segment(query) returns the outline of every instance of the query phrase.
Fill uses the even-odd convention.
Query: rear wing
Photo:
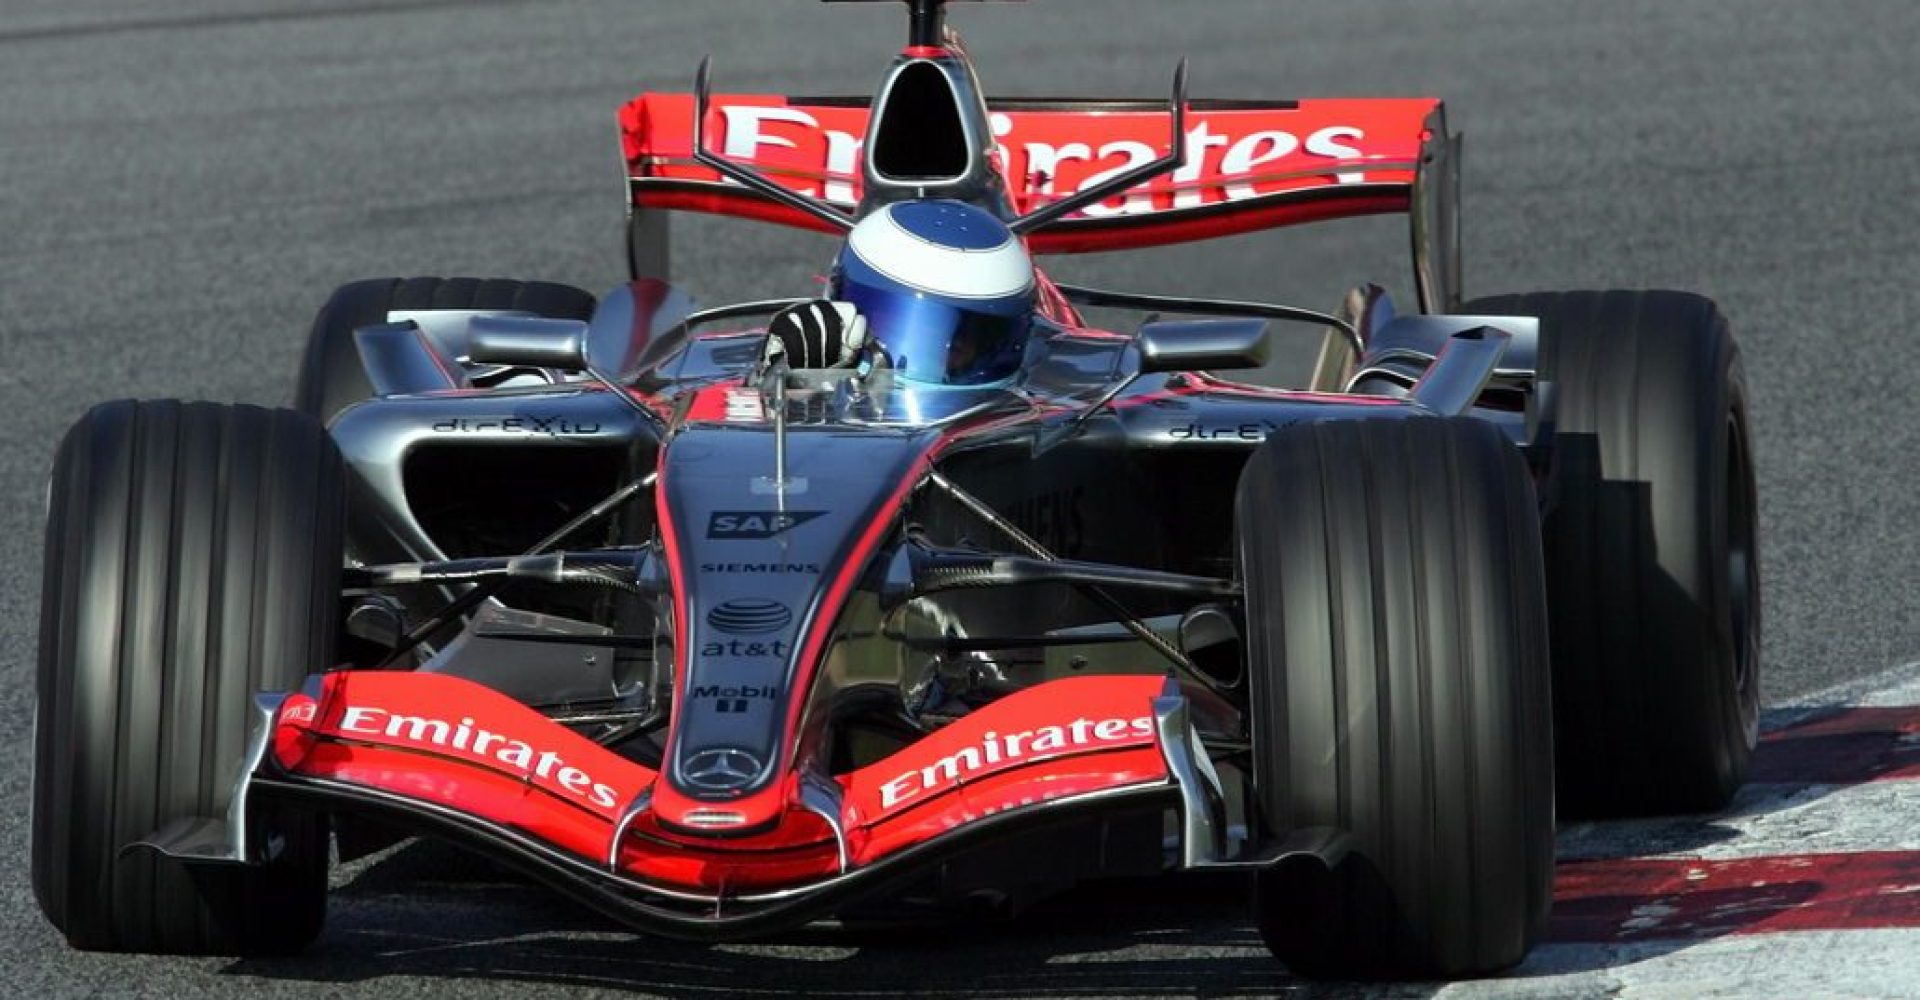
[[[1320,220],[1407,212],[1412,220],[1416,281],[1423,309],[1440,312],[1458,298],[1457,138],[1446,131],[1442,102],[1432,99],[1330,99],[1293,102],[1193,101],[1187,105],[1187,166],[1165,177],[1037,228],[1028,239],[1035,253],[1075,253],[1129,249],[1207,239]],[[1157,101],[991,99],[988,103],[997,152],[993,155],[1017,212],[1027,213],[1166,153],[1166,105]],[[869,123],[868,99],[716,94],[705,122],[708,147],[797,192],[852,209],[862,197],[862,147]],[[626,104],[620,115],[635,233],[657,229],[660,212],[691,211],[740,217],[827,232],[824,222],[726,179],[693,159],[693,95],[648,93]]]

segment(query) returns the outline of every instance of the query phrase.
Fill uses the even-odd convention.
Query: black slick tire
[[[203,954],[289,953],[307,945],[324,921],[328,840],[322,816],[277,810],[268,819],[278,850],[265,865],[189,869],[146,850],[121,851],[179,819],[223,819],[242,763],[255,694],[297,688],[307,674],[329,667],[337,630],[344,510],[342,464],[337,450],[317,421],[296,411],[195,403],[122,401],[98,405],[69,430],[58,451],[50,490],[39,650],[31,858],[33,892],[43,912],[74,946],[90,950]]]
[[[572,286],[547,282],[492,279],[420,277],[364,279],[339,287],[320,310],[311,329],[296,382],[294,407],[325,423],[345,407],[370,397],[374,391],[361,363],[353,334],[359,327],[387,322],[390,312],[422,310],[485,310],[520,311],[555,319],[591,320],[595,305],[595,296]]]
[[[1245,586],[1255,792],[1269,834],[1317,827],[1343,831],[1351,849],[1333,869],[1310,860],[1263,871],[1256,881],[1255,920],[1270,949],[1297,974],[1313,978],[1458,977],[1488,973],[1518,963],[1543,929],[1550,901],[1554,829],[1550,683],[1537,504],[1525,460],[1496,427],[1470,419],[1408,418],[1295,425],[1278,431],[1255,452],[1242,472],[1237,500],[1238,549]]]
[[[1537,316],[1541,323],[1541,379],[1553,386],[1550,501],[1544,528],[1554,660],[1560,808],[1566,818],[1593,818],[1711,811],[1725,805],[1743,782],[1758,735],[1760,602],[1755,495],[1746,380],[1730,326],[1711,300],[1676,291],[1585,291],[1499,296],[1465,304],[1464,313]]]

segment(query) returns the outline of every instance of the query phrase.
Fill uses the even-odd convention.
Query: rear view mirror
[[[1142,325],[1135,336],[1141,357],[1140,373],[1243,369],[1263,367],[1268,360],[1269,341],[1267,320],[1252,318],[1153,321]]]
[[[469,329],[467,359],[469,363],[551,369],[579,372],[589,368],[586,353],[588,324],[580,320],[494,315],[473,317]]]

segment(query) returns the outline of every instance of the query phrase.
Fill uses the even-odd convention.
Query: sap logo
[[[729,686],[710,685],[693,688],[692,697],[697,700],[714,701],[714,711],[725,714],[745,713],[753,700],[773,700],[777,689],[772,685],[751,685]]]
[[[710,516],[707,537],[713,539],[754,540],[769,539],[823,515],[825,511],[716,511]]]

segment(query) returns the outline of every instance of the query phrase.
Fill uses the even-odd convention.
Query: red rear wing
[[[1422,169],[1447,144],[1442,105],[1435,99],[1333,99],[1274,103],[1194,101],[1188,119],[1188,165],[1177,173],[1044,227],[1031,237],[1034,251],[1062,253],[1123,249],[1207,238],[1322,219],[1411,210]],[[1025,212],[1165,153],[1167,120],[1164,105],[1152,102],[1009,100],[991,102],[992,124],[999,147],[996,159],[1018,210]],[[793,190],[851,208],[861,196],[861,148],[870,115],[865,99],[714,96],[707,127],[710,149],[747,164]],[[825,224],[733,184],[692,161],[691,138],[694,101],[690,95],[648,93],[627,104],[620,118],[634,206],[735,215],[821,230]]]

